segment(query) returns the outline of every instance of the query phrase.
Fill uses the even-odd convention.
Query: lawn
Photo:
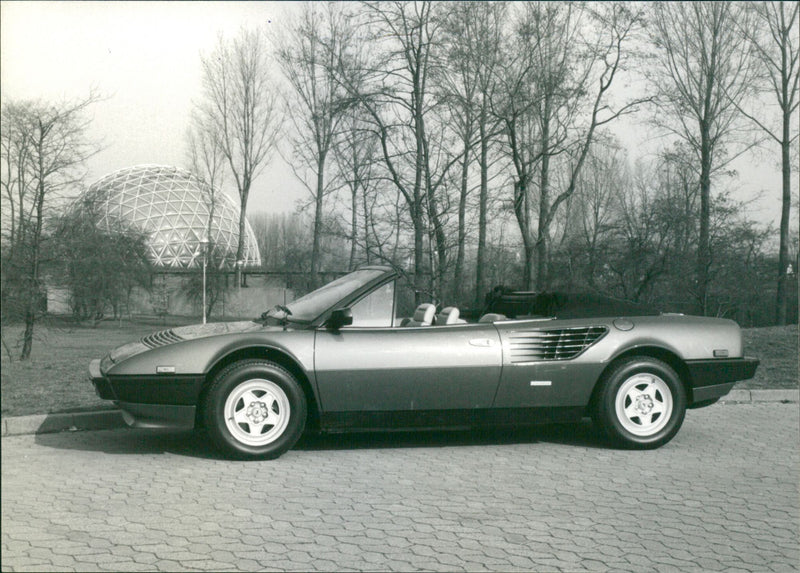
[[[36,325],[31,360],[18,361],[19,347],[13,347],[21,332],[22,327],[8,327],[3,329],[3,338],[12,350],[13,360],[9,360],[6,350],[2,348],[2,370],[0,376],[0,400],[2,417],[90,409],[106,409],[114,406],[109,402],[98,398],[88,378],[88,363],[95,358],[100,358],[116,346],[135,340],[153,331],[187,323],[186,320],[168,318],[169,322],[153,321],[124,322],[102,321],[94,328],[87,325],[75,325],[65,321],[49,321],[48,326]]]
[[[743,329],[744,349],[746,355],[759,358],[761,362],[753,379],[737,383],[736,389],[763,389],[767,388],[782,389],[798,389],[798,324],[782,327],[771,327]]]
[[[9,360],[4,349],[2,355],[1,393],[2,417],[107,408],[112,404],[97,397],[88,378],[88,364],[91,359],[101,357],[114,347],[136,339],[155,330],[188,323],[192,320],[169,318],[169,322],[151,321],[119,322],[103,321],[96,327],[73,325],[66,322],[55,322],[38,327],[30,361]],[[737,388],[747,389],[768,388],[798,388],[798,326],[745,329],[744,334],[746,354],[760,358],[761,364],[753,380],[738,383]],[[11,345],[22,329],[11,327],[3,330],[3,338]]]

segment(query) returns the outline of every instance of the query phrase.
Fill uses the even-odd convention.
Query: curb
[[[751,390],[735,390],[731,391],[719,401],[723,404],[760,403],[772,403],[776,402],[793,403],[800,402],[800,390],[784,389],[761,390],[757,389]]]
[[[65,431],[107,430],[109,429],[128,428],[119,409],[97,411],[12,417],[2,419],[2,437],[24,435],[53,433]],[[783,390],[773,390],[733,390],[721,400],[718,404],[727,405],[763,403],[800,403],[800,390],[787,389]]]
[[[20,435],[52,433],[66,431],[95,430],[115,429],[127,427],[124,421],[120,410],[102,410],[100,411],[82,412],[59,414],[33,415],[6,418],[2,420],[2,437]]]

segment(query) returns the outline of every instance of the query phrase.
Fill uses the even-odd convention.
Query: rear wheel
[[[595,405],[594,420],[614,442],[626,447],[642,449],[658,448],[672,439],[682,424],[685,414],[687,400],[685,390],[676,372],[665,362],[649,357],[633,357],[621,361],[604,377]]]
[[[241,459],[273,459],[281,455],[295,444],[303,432],[307,415],[306,399],[302,389],[292,375],[284,368],[271,362],[259,360],[245,360],[226,367],[214,379],[205,398],[203,412],[207,432],[217,446],[230,456]]]

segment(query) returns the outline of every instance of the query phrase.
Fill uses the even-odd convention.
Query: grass
[[[176,319],[171,317],[167,323],[155,320],[118,323],[109,321],[102,322],[96,327],[73,325],[67,322],[52,321],[48,324],[37,327],[31,359],[27,361],[9,360],[5,350],[2,351],[2,367],[0,391],[2,417],[109,408],[111,403],[98,398],[88,378],[88,364],[92,359],[102,357],[113,348],[159,329],[194,322],[190,319]],[[736,388],[749,389],[779,388],[784,389],[798,388],[798,326],[758,328],[743,330],[746,354],[762,359],[754,379],[738,383]],[[10,344],[19,337],[21,327],[8,327],[3,330],[4,341]]]
[[[743,329],[744,350],[746,355],[759,358],[761,362],[753,379],[740,382],[736,385],[736,389],[798,389],[798,325],[791,325],[782,327],[768,327]]]
[[[88,377],[88,364],[92,359],[101,358],[113,348],[157,330],[188,323],[184,320],[127,322],[103,321],[95,327],[50,320],[47,325],[36,325],[31,358],[25,361],[18,360],[19,348],[12,345],[20,338],[22,328],[14,326],[3,329],[3,338],[12,350],[13,360],[9,359],[6,349],[2,348],[2,370],[0,374],[0,412],[3,417],[80,410],[113,408],[111,403],[96,396],[94,389]]]

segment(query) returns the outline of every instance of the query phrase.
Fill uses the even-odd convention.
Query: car
[[[256,320],[188,326],[159,331],[120,347],[89,364],[90,378],[99,397],[114,401],[128,425],[140,428],[202,429],[227,456],[240,459],[274,459],[290,449],[306,430],[331,431],[399,428],[474,427],[489,424],[512,426],[573,421],[589,416],[615,445],[648,450],[669,442],[680,429],[687,409],[708,406],[729,392],[736,381],[753,377],[759,360],[744,356],[740,328],[732,320],[642,311],[631,314],[598,311],[596,304],[583,318],[573,304],[565,317],[557,316],[564,305],[543,305],[553,315],[521,315],[510,317],[494,311],[467,322],[455,306],[438,309],[431,302],[414,305],[418,296],[402,273],[385,266],[366,266],[343,276],[286,305],[278,305]]]

